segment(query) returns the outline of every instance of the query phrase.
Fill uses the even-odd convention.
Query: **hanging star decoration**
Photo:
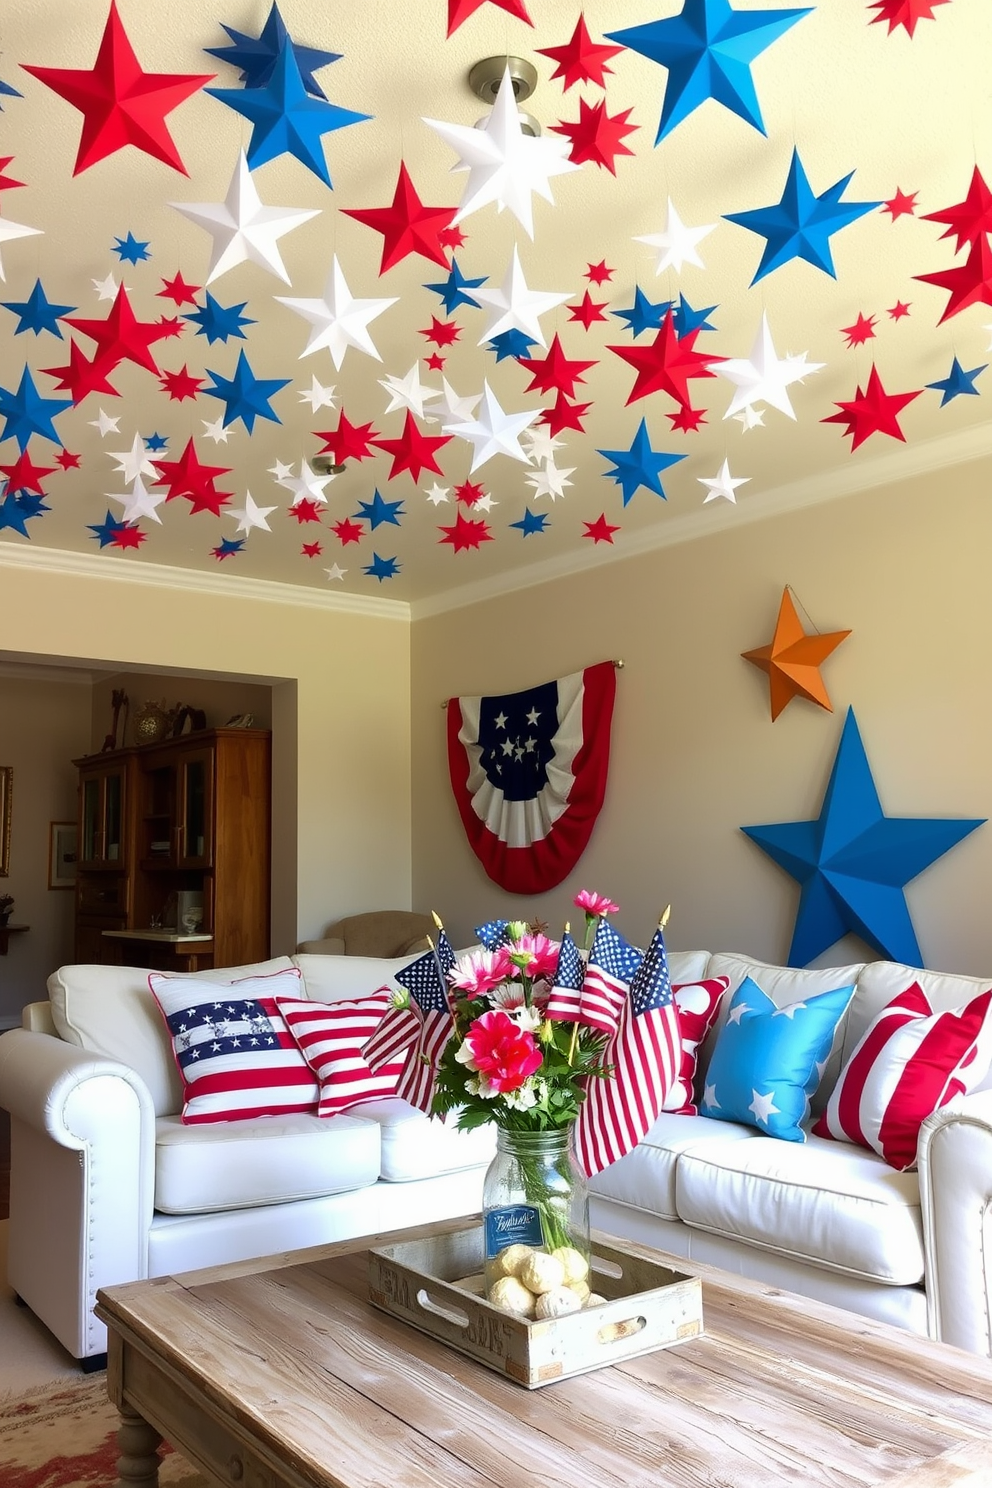
[[[749,358],[725,358],[713,364],[713,369],[732,383],[736,390],[724,417],[731,417],[743,408],[759,403],[768,404],[795,420],[795,414],[787,390],[793,383],[803,381],[806,375],[822,370],[824,364],[808,363],[804,356],[779,358],[775,350],[766,314],[762,313],[761,323]]]
[[[562,392],[558,392],[554,405],[543,410],[539,416],[539,421],[547,426],[549,433],[555,435],[565,429],[574,429],[584,433],[583,418],[591,407],[592,403],[571,403]]]
[[[567,306],[570,320],[580,322],[587,332],[593,322],[606,320],[606,316],[603,312],[607,309],[608,302],[593,302],[588,288],[584,293],[580,302],[576,305]]]
[[[377,487],[370,502],[359,501],[359,511],[353,514],[356,520],[368,521],[370,533],[382,525],[401,525],[400,518],[406,515],[402,500],[391,502],[384,500]]]
[[[949,299],[938,324],[977,303],[992,304],[992,247],[984,230],[972,245],[965,264],[940,272],[913,276],[923,282],[930,283],[949,292]]]
[[[526,481],[533,489],[536,497],[549,496],[553,502],[564,495],[565,489],[573,484],[567,477],[574,473],[575,467],[559,468],[549,461],[545,463],[535,472],[527,474]]]
[[[316,71],[340,59],[340,54],[296,44],[288,34],[277,5],[273,3],[267,20],[259,36],[255,38],[221,23],[233,45],[228,47],[204,48],[207,54],[240,69],[241,80],[248,89],[264,87],[270,80],[283,46],[290,45],[306,91],[319,99],[326,97],[313,75]]]
[[[635,286],[634,303],[627,309],[609,312],[627,322],[627,327],[635,338],[647,330],[659,330],[673,303],[669,300],[656,303],[650,302],[639,286]]]
[[[975,166],[966,196],[960,203],[923,215],[922,220],[943,223],[946,229],[941,238],[956,237],[955,251],[961,251],[964,247],[974,245],[984,235],[992,231],[992,193],[986,183],[979,167]]]
[[[818,196],[813,193],[799,155],[798,149],[794,149],[785,187],[780,201],[767,207],[724,215],[725,219],[765,238],[766,242],[759,265],[751,281],[752,285],[793,259],[800,258],[836,278],[830,243],[832,235],[882,205],[879,201],[861,202],[842,202],[840,198],[854,175],[853,170]]]
[[[814,7],[735,11],[726,0],[684,0],[682,10],[675,16],[607,34],[607,39],[636,52],[667,69],[668,74],[656,145],[707,100],[712,98],[761,132],[766,133],[750,69],[751,63],[799,20],[811,12]]]
[[[590,262],[582,275],[591,283],[599,286],[613,278],[615,270],[607,266],[605,259],[594,264]]]
[[[365,529],[358,523],[346,518],[332,525],[331,529],[343,546],[361,541],[366,534]]]
[[[144,441],[139,434],[135,434],[131,449],[127,451],[108,451],[109,456],[117,462],[117,469],[124,477],[125,481],[132,481],[141,475],[157,476],[157,462],[153,461]]]
[[[860,311],[857,320],[850,326],[842,328],[841,333],[845,336],[848,349],[861,345],[869,340],[875,338],[875,326],[877,322],[877,317],[873,315],[866,317]]]
[[[788,586],[784,589],[772,642],[767,645],[741,653],[742,657],[763,671],[769,679],[771,717],[774,722],[794,697],[802,697],[829,711],[833,709],[819,670],[827,658],[851,634],[850,630],[827,633],[806,633],[798,613],[791,590]]]
[[[485,380],[482,398],[482,406],[476,418],[459,422],[447,422],[441,425],[447,434],[454,435],[472,444],[473,452],[470,474],[494,456],[501,454],[528,464],[529,458],[520,445],[520,435],[538,418],[538,409],[514,414],[505,413],[488,384]]]
[[[890,36],[898,25],[902,25],[911,39],[914,35],[916,26],[920,19],[936,19],[933,13],[935,7],[939,5],[949,3],[949,0],[870,0],[869,8],[875,10],[879,13],[870,17],[870,23],[887,23]]]
[[[279,480],[279,484],[292,493],[293,499],[290,510],[299,518],[300,510],[310,506],[322,506],[327,504],[327,497],[324,493],[324,488],[336,478],[336,472],[331,472],[326,475],[318,475],[302,458],[299,463],[299,476],[288,475]]]
[[[213,386],[202,389],[205,395],[221,399],[225,404],[224,422],[226,426],[238,419],[242,420],[248,433],[253,433],[255,418],[261,417],[277,423],[282,423],[270,406],[270,400],[279,390],[289,385],[291,379],[257,379],[249,364],[243,349],[239,349],[238,361],[233,378],[227,379],[207,368],[207,374],[213,381]]]
[[[121,494],[105,493],[109,500],[120,503],[122,507],[121,519],[126,523],[135,523],[143,519],[149,519],[160,525],[162,520],[158,513],[158,509],[167,499],[164,493],[150,491],[145,485],[140,474],[132,478],[131,492]]]
[[[246,307],[246,302],[225,307],[221,305],[208,290],[205,294],[205,304],[183,318],[197,326],[195,335],[206,336],[209,346],[220,340],[224,345],[232,337],[246,339],[243,327],[255,324],[255,320],[240,314]]]
[[[650,345],[616,346],[612,345],[607,348],[635,368],[638,374],[626,404],[657,391],[665,391],[680,405],[689,405],[688,380],[715,377],[720,359],[695,350],[696,331],[680,339],[675,332],[673,315],[670,308],[661,327]]]
[[[686,457],[680,454],[666,454],[652,449],[645,419],[642,418],[629,450],[615,450],[599,449],[598,453],[613,463],[614,469],[605,473],[604,478],[612,479],[621,489],[625,508],[637,490],[642,487],[667,500],[660,478],[660,473]]]
[[[448,0],[448,14],[447,33],[448,37],[484,4],[488,0]],[[499,9],[529,25],[533,25],[523,0],[491,0]]]
[[[450,315],[463,305],[472,308],[479,308],[479,301],[467,292],[486,283],[486,275],[472,280],[464,276],[456,260],[452,257],[448,275],[445,280],[425,285],[424,287],[439,295],[446,313]]]
[[[182,401],[195,399],[203,383],[203,379],[191,375],[185,363],[182,368],[174,372],[164,371],[160,379],[161,387],[168,395],[170,401]]]
[[[190,438],[178,460],[155,459],[154,463],[159,476],[153,484],[166,487],[166,501],[181,497],[191,501],[191,514],[207,510],[219,516],[221,508],[230,500],[229,493],[217,492],[216,479],[232,472],[228,467],[212,467],[201,463],[195,449],[194,439]]]
[[[889,213],[893,222],[903,215],[915,215],[917,192],[906,194],[898,188],[892,198],[883,201],[882,206],[883,210]]]
[[[184,174],[188,175],[166,124],[166,116],[209,81],[214,75],[147,73],[142,70],[119,17],[115,0],[111,0],[109,12],[95,64],[91,70],[59,68],[22,64],[23,68],[83,114],[83,127],[73,172],[74,176],[130,144]]]
[[[255,501],[250,492],[246,490],[243,508],[229,508],[224,515],[237,520],[237,531],[245,533],[246,537],[254,529],[271,532],[267,519],[270,514],[277,509],[275,506],[261,507]]]
[[[335,254],[322,299],[275,298],[308,322],[312,329],[301,358],[325,347],[329,351],[336,370],[340,370],[349,346],[359,350],[377,360],[382,361],[368,331],[369,323],[397,302],[396,298],[359,299],[352,296],[343,272]]]
[[[175,209],[211,234],[214,241],[206,283],[211,283],[226,272],[244,262],[252,262],[270,271],[287,284],[291,283],[278,247],[278,239],[319,214],[320,209],[270,207],[263,205],[253,182],[245,154],[241,150],[225,201],[221,203],[169,203]]]
[[[715,224],[708,224],[698,227],[688,227],[681,219],[670,197],[667,203],[666,225],[660,233],[634,237],[634,241],[642,242],[659,250],[655,270],[658,275],[670,268],[679,274],[687,263],[703,268],[704,264],[696,250],[699,243],[714,230]]]
[[[150,349],[153,343],[163,338],[169,332],[162,322],[141,322],[136,319],[125,285],[120,285],[112,308],[103,320],[73,316],[65,316],[66,323],[94,342],[97,349],[96,362],[102,370],[110,370],[122,360],[128,360],[158,376],[159,369]]]
[[[46,494],[41,482],[48,475],[52,474],[58,467],[54,465],[50,467],[36,466],[25,449],[20,452],[16,460],[10,465],[0,464],[0,471],[6,478],[5,493],[10,496],[28,492],[42,496]]]
[[[9,530],[31,541],[31,537],[27,529],[27,522],[32,518],[41,516],[50,510],[41,499],[30,495],[13,495],[7,490],[0,501],[0,531]]]
[[[895,305],[887,310],[887,314],[894,320],[898,320],[907,317],[910,312],[910,302],[897,301]]]
[[[4,97],[12,97],[21,98],[23,95],[10,84],[0,78],[0,100]],[[0,111],[2,111],[2,102],[0,102]]]
[[[603,542],[613,545],[613,534],[622,530],[620,526],[608,524],[605,513],[593,521],[584,521],[586,531],[581,535],[585,538],[590,539],[596,544]]]
[[[479,338],[479,345],[511,330],[518,331],[543,347],[546,346],[539,318],[567,300],[569,294],[530,290],[525,280],[515,243],[511,262],[500,288],[478,288],[475,293],[482,304],[489,307],[490,319],[486,329]],[[508,354],[522,357],[527,355],[526,349]]]
[[[451,322],[442,322],[432,315],[430,327],[420,329],[419,333],[430,343],[440,348],[454,345],[461,338],[461,327]]]
[[[381,582],[394,577],[401,571],[401,566],[398,562],[396,557],[384,557],[373,552],[372,563],[362,569],[363,573],[377,579]],[[333,574],[328,570],[329,578]]]
[[[133,264],[149,259],[151,256],[149,252],[149,242],[136,240],[130,230],[124,238],[116,238],[112,249],[118,256],[121,262],[127,262]]]
[[[616,171],[615,161],[618,155],[633,156],[634,152],[624,142],[626,136],[636,131],[639,126],[628,123],[632,109],[628,108],[614,115],[607,113],[605,99],[591,105],[579,98],[579,119],[571,121],[562,120],[548,127],[554,132],[562,135],[570,141],[569,158],[575,165],[591,162],[615,175]]]
[[[451,207],[430,207],[422,203],[405,164],[402,160],[392,201],[389,207],[356,209],[345,208],[343,213],[383,234],[382,257],[379,272],[380,276],[409,255],[415,253],[448,268],[448,252],[439,240],[438,233],[450,224],[455,209]]]
[[[411,411],[419,418],[423,419],[425,415],[425,403],[441,395],[439,389],[421,383],[419,376],[419,363],[415,362],[404,377],[389,375],[384,379],[379,379],[379,383],[390,395],[390,400],[385,410],[386,414],[401,408]]]
[[[350,459],[361,461],[375,456],[371,445],[378,436],[371,422],[363,425],[352,425],[342,407],[340,412],[337,430],[316,431],[316,437],[326,441],[319,453],[330,453],[335,464],[343,464]]]
[[[576,383],[585,381],[584,372],[597,365],[596,360],[566,359],[557,332],[545,358],[520,358],[520,365],[532,378],[524,392],[536,391],[544,395],[552,390],[561,391],[569,398],[573,397]]]
[[[101,549],[111,546],[121,546],[120,537],[126,530],[129,524],[122,520],[118,521],[108,509],[103,523],[88,524],[88,529],[93,535]]]
[[[53,420],[72,406],[71,400],[45,399],[39,394],[29,368],[25,365],[16,392],[0,387],[0,414],[5,420],[0,436],[0,444],[9,438],[14,438],[22,452],[26,449],[32,436],[37,435],[61,447],[62,440],[55,430]]]
[[[849,932],[859,936],[885,958],[919,967],[925,965],[903,893],[904,886],[980,826],[984,819],[955,819],[888,817],[883,813],[853,709],[848,712],[818,819],[811,821],[743,827],[742,831],[800,884],[800,899],[788,961],[790,965],[806,965]]]
[[[311,559],[322,555],[323,550],[320,541],[309,543],[303,543],[301,549],[301,555]]]
[[[852,452],[873,433],[882,432],[905,443],[905,437],[898,423],[898,416],[902,409],[922,393],[923,389],[897,394],[887,393],[873,363],[865,390],[858,384],[854,400],[837,402],[838,412],[823,418],[820,422],[846,425],[845,434],[852,437]]]
[[[46,330],[60,339],[64,339],[58,321],[78,307],[72,305],[51,303],[47,298],[40,279],[36,278],[33,288],[25,301],[2,302],[3,306],[18,317],[15,334],[31,331],[37,337]]]
[[[674,325],[677,334],[681,339],[695,331],[712,331],[716,329],[709,321],[708,317],[719,307],[715,304],[699,309],[694,309],[685,298],[684,294],[680,293],[678,303],[672,305]]]
[[[575,84],[588,82],[603,89],[607,88],[605,74],[613,75],[613,69],[607,65],[611,59],[621,53],[622,47],[593,42],[585,22],[584,15],[580,14],[569,42],[555,47],[537,48],[538,52],[551,58],[557,64],[550,80],[561,79],[563,91],[567,91]]]
[[[749,482],[750,478],[746,477],[740,477],[734,478],[731,474],[728,461],[726,456],[717,475],[711,478],[697,477],[698,481],[707,487],[707,494],[704,498],[704,505],[722,498],[732,504],[736,505],[736,491],[738,487]]]
[[[988,364],[984,364],[968,371],[962,368],[957,357],[954,355],[950,371],[947,377],[928,384],[927,387],[941,392],[941,408],[960,395],[969,395],[980,396],[974,384],[978,376],[987,369]]]
[[[495,354],[497,363],[508,358],[520,360],[529,356],[531,347],[537,344],[545,345],[543,338],[538,342],[537,338],[528,337],[520,329],[512,328],[494,335],[487,343],[487,349]]]
[[[546,530],[549,519],[548,513],[533,513],[526,507],[523,516],[520,520],[509,524],[510,528],[520,530],[524,537],[537,534],[543,534]]]
[[[211,553],[218,561],[222,561],[243,551],[246,542],[245,538],[233,539],[222,538],[218,545],[211,549]]]
[[[162,278],[163,288],[157,292],[157,296],[168,298],[178,307],[187,304],[196,306],[196,296],[203,286],[188,284],[184,281],[181,273],[177,271],[176,275],[171,279]]]
[[[450,544],[455,553],[478,549],[482,542],[495,540],[485,520],[466,517],[462,512],[458,512],[452,526],[441,526],[438,530],[444,534],[439,541],[439,545]]]
[[[335,385],[323,386],[315,375],[312,375],[310,389],[298,389],[299,401],[308,403],[313,414],[323,407],[333,408],[335,402]]]
[[[450,441],[452,435],[448,433],[437,436],[427,435],[420,430],[410,409],[406,412],[403,433],[396,439],[377,438],[371,442],[392,456],[392,465],[387,478],[391,480],[404,471],[408,471],[414,480],[418,482],[424,469],[439,474],[444,474],[435,458],[437,450]]]

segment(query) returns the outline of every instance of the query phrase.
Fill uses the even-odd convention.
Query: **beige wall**
[[[116,690],[124,690],[129,703],[119,716],[116,743],[119,748],[136,744],[135,720],[146,700],[165,707],[166,711],[181,704],[203,710],[208,728],[222,727],[236,714],[251,713],[256,728],[269,729],[272,725],[272,700],[270,687],[187,674],[178,677],[170,674],[125,672],[108,674],[97,681],[93,688],[93,706],[91,744],[92,751],[99,751],[110,732],[113,721],[112,693]]]
[[[48,857],[51,822],[76,820],[76,772],[70,761],[87,750],[90,724],[90,687],[88,677],[78,681],[13,678],[0,673],[0,764],[13,767],[10,873],[0,880],[0,893],[9,892],[16,898],[11,922],[29,924],[29,931],[9,936],[8,956],[0,958],[0,1027],[17,1021],[24,1003],[45,999],[48,974],[73,956],[73,892],[48,889]]]
[[[541,916],[558,933],[580,886],[608,892],[622,905],[617,927],[643,944],[663,906],[672,901],[671,946],[735,949],[777,962],[787,957],[798,899],[797,885],[738,830],[742,826],[817,817],[848,705],[854,707],[883,808],[887,816],[992,817],[992,730],[989,463],[957,467],[949,478],[922,477],[648,554],[413,624],[412,659],[414,902],[438,910],[457,943],[465,944],[478,920],[505,913]],[[625,660],[618,682],[608,797],[585,855],[565,884],[534,900],[515,899],[490,882],[467,846],[447,779],[442,698],[510,691],[616,656]],[[906,897],[926,965],[992,975],[992,824],[983,826],[907,886]],[[738,653],[769,642],[786,583],[809,614],[808,628],[854,631],[822,668],[835,712],[796,699],[771,723],[767,679]],[[851,937],[819,960],[830,963],[870,954]]]

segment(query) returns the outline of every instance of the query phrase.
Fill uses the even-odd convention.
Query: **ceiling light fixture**
[[[309,464],[314,473],[321,476],[328,475],[336,475],[342,473],[346,468],[345,463],[335,463],[330,455],[316,455],[309,460]]]
[[[514,56],[495,56],[481,60],[473,65],[468,75],[469,86],[474,94],[490,107],[494,104],[505,73],[509,69],[515,99],[518,105],[531,96],[537,86],[538,76],[535,66],[525,59]],[[520,111],[522,132],[533,137],[541,136],[541,125],[531,114]],[[484,118],[476,121],[476,128],[483,128],[488,121]]]

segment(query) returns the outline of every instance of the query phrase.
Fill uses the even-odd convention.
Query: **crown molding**
[[[8,679],[15,681],[35,681],[65,685],[91,686],[102,674],[84,666],[77,668],[54,665],[50,666],[27,662],[23,663],[0,658],[0,680]]]

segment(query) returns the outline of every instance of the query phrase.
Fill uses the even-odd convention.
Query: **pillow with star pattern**
[[[708,1065],[699,1113],[703,1116],[750,1125],[767,1135],[787,1141],[805,1142],[810,1099],[817,1087],[830,1054],[838,1026],[854,994],[854,985],[846,985],[779,1008],[750,977],[746,977],[734,993]]]

